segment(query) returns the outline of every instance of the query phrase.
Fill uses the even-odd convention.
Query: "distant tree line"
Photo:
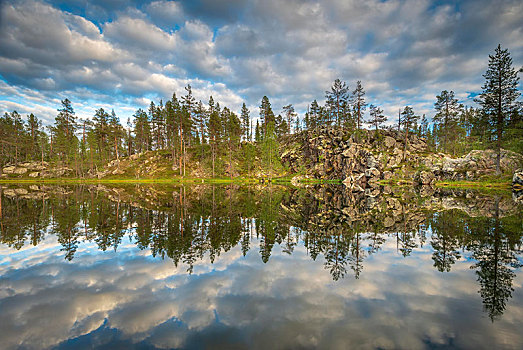
[[[352,91],[344,81],[336,79],[330,89],[325,92],[325,105],[320,105],[316,99],[310,103],[304,116],[300,119],[292,104],[287,105],[276,115],[267,96],[262,97],[256,122],[244,102],[239,116],[226,106],[222,106],[210,96],[208,102],[196,101],[190,85],[186,87],[183,95],[179,97],[174,93],[168,101],[151,102],[147,110],[138,109],[124,127],[114,112],[99,108],[91,119],[78,118],[69,99],[64,99],[53,124],[45,127],[33,113],[24,118],[17,112],[5,113],[0,118],[0,166],[25,161],[49,161],[65,164],[75,169],[77,175],[82,176],[113,159],[152,150],[168,150],[172,156],[173,166],[183,177],[189,153],[201,160],[209,162],[214,176],[217,157],[229,157],[229,174],[233,169],[232,156],[245,158],[250,165],[255,157],[259,157],[264,167],[271,169],[278,160],[278,141],[282,136],[304,130],[314,131],[325,126],[344,128],[359,133],[365,124],[376,132],[380,129],[396,129],[405,133],[406,141],[410,133],[426,139],[432,151],[443,151],[457,156],[473,149],[495,148],[498,152],[498,165],[501,146],[523,153],[523,105],[518,99],[518,71],[512,67],[512,60],[508,51],[498,46],[490,57],[482,92],[476,98],[479,107],[469,107],[459,103],[454,92],[445,90],[436,96],[434,107],[436,113],[430,123],[426,115],[417,115],[410,105],[399,110],[396,124],[386,123],[396,118],[386,115],[378,104],[368,104],[361,81],[357,81]],[[366,108],[370,111],[365,119]]]

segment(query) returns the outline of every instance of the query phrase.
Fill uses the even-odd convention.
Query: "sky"
[[[479,0],[463,1],[392,0],[325,0],[320,2],[307,0],[193,0],[189,1],[77,0],[66,1],[0,0],[0,113],[16,110],[22,114],[33,113],[47,124],[53,123],[62,99],[69,98],[79,118],[91,118],[97,108],[114,109],[123,124],[139,108],[146,108],[150,102],[169,99],[174,92],[179,96],[185,94],[184,87],[190,84],[196,98],[206,103],[212,94],[214,100],[238,112],[245,101],[253,118],[258,116],[261,97],[268,96],[276,113],[280,113],[284,105],[293,103],[301,118],[312,100],[324,101],[326,92],[337,77],[354,89],[357,80],[361,80],[368,102],[382,107],[390,118],[396,118],[399,108],[409,104],[417,114],[434,115],[435,96],[443,90],[453,90],[462,103],[472,106],[474,96],[481,91],[489,56],[499,44],[509,49],[516,68],[523,66],[523,2]]]

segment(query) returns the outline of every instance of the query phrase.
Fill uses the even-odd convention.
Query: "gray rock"
[[[375,168],[379,167],[379,163],[376,159],[372,154],[368,154],[366,158],[367,166],[369,168]]]
[[[380,171],[377,169],[373,167],[369,169],[366,169],[365,172],[365,176],[369,178],[379,178],[380,176]]]
[[[432,184],[435,181],[435,177],[433,173],[428,171],[421,171],[417,173],[415,177],[415,181],[423,185],[428,185]]]
[[[18,188],[14,190],[15,194],[18,195],[25,195],[29,192],[26,189],[22,188]]]
[[[23,174],[27,173],[28,169],[27,168],[19,167],[19,168],[17,167],[13,172],[13,174],[19,175],[23,175]]]
[[[13,174],[16,168],[15,166],[6,166],[8,167],[4,167],[2,171],[4,172],[2,173],[9,174]]]
[[[43,162],[39,161],[41,162],[27,162],[20,164],[20,167],[23,167],[33,171],[40,171],[45,169],[48,167],[48,163],[47,162]]]
[[[514,172],[512,180],[512,186],[515,187],[523,187],[523,169],[519,169]]]
[[[390,180],[393,176],[392,172],[390,171],[384,171],[383,174],[383,179],[386,180]]]
[[[384,144],[386,148],[392,148],[396,146],[396,140],[393,138],[389,136],[385,136],[383,143]]]

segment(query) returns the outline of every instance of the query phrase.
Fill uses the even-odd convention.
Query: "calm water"
[[[522,261],[523,213],[508,194],[488,195],[463,191],[404,190],[384,188],[381,193],[353,194],[338,186],[297,189],[282,187],[196,186],[35,186],[5,185],[1,187],[0,254],[0,347],[4,349],[129,349],[187,348],[192,349],[315,349],[379,348],[390,349],[461,348],[472,349],[523,348],[523,282]]]

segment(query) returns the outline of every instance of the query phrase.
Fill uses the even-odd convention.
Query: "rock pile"
[[[393,170],[399,167],[406,161],[418,160],[421,152],[426,151],[427,146],[425,140],[419,138],[415,135],[410,135],[405,146],[405,137],[404,133],[391,130],[382,130],[377,134],[373,131],[363,130],[357,134],[341,129],[326,127],[317,130],[307,131],[291,136],[283,140],[283,147],[281,155],[282,162],[295,172],[304,172],[316,178],[335,179],[345,179],[345,183],[357,189],[365,188],[367,184],[374,183],[382,179],[391,177]]]
[[[66,167],[61,166],[57,167],[52,167],[46,162],[37,161],[39,162],[28,162],[20,163],[16,165],[7,165],[3,167],[0,177],[4,178],[15,177],[28,176],[32,178],[54,178],[72,176],[74,172],[73,169]]]
[[[438,180],[475,180],[485,175],[495,173],[496,163],[496,153],[492,150],[475,150],[460,158],[454,158],[442,153],[429,153],[424,139],[411,134],[405,141],[405,133],[392,130],[381,130],[377,133],[368,129],[355,133],[338,128],[324,127],[316,130],[302,132],[283,139],[281,153],[282,162],[289,167],[291,171],[316,178],[331,179],[342,179],[346,185],[356,191],[362,191],[367,187],[371,187],[380,180],[400,179],[413,181],[423,185],[429,185]],[[523,166],[523,155],[502,149],[500,164],[502,173],[511,173],[516,169]]]

